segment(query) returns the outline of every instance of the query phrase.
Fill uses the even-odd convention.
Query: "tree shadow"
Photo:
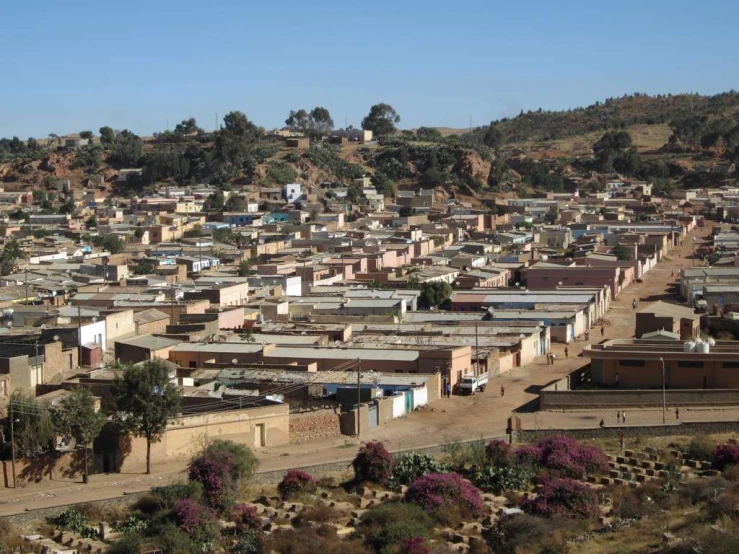
[[[69,463],[63,466],[60,471],[61,476],[67,479],[83,481],[84,471],[84,451],[78,448],[71,452],[70,452],[68,457]],[[91,468],[88,467],[88,468],[92,474]]]
[[[513,413],[532,413],[536,412],[540,410],[540,399],[541,398],[537,397],[533,399],[512,410]]]
[[[20,460],[23,465],[21,470],[17,475],[18,481],[34,482],[38,483],[45,479],[53,479],[55,469],[61,457],[61,453],[55,452],[49,452],[33,458]]]

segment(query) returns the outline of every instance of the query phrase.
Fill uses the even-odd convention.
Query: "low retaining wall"
[[[680,422],[672,424],[648,426],[613,426],[582,429],[553,429],[531,430],[512,430],[510,438],[512,444],[536,442],[544,437],[556,435],[561,435],[583,440],[598,439],[617,439],[623,436],[629,440],[638,437],[655,437],[683,435],[687,436],[730,433],[739,433],[739,422]]]
[[[291,443],[301,443],[327,437],[337,436],[341,434],[340,423],[340,409],[324,409],[311,412],[295,413],[291,413],[289,423]]]
[[[567,386],[559,386],[560,390],[554,390],[554,386],[540,391],[539,401],[541,410],[562,410],[585,409],[643,407],[663,405],[663,394],[661,390],[561,390]],[[693,406],[739,406],[739,390],[674,390],[666,389],[665,396],[667,405],[684,407]]]

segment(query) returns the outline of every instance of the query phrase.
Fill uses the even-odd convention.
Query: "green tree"
[[[94,136],[93,135],[92,131],[88,130],[84,130],[86,131],[81,131],[79,134],[82,139],[90,139]]]
[[[352,204],[356,204],[359,202],[362,193],[358,186],[353,185],[348,188],[347,193],[347,198]]]
[[[17,389],[11,396],[9,409],[14,419],[14,435],[17,455],[23,458],[33,457],[47,450],[55,434],[54,424],[50,413],[43,404],[38,401],[32,393],[25,393]],[[9,428],[5,430],[5,436],[10,437]]]
[[[503,134],[499,127],[491,123],[486,130],[483,136],[483,144],[491,148],[496,149],[500,147],[503,143],[504,139]]]
[[[106,421],[106,416],[96,409],[95,398],[89,389],[85,387],[76,387],[71,394],[63,399],[61,403],[61,409],[57,411],[57,428],[62,432],[71,434],[83,451],[84,465],[83,482],[87,484],[89,479],[88,464],[88,450],[95,439],[100,433]]]
[[[611,253],[616,256],[618,260],[626,261],[631,259],[631,254],[628,248],[620,244],[619,244],[612,249]]]
[[[13,273],[18,268],[18,260],[26,258],[26,255],[16,238],[12,238],[6,242],[0,255],[0,274],[5,275]]]
[[[91,215],[85,222],[85,226],[88,230],[97,226],[96,218],[95,215]]]
[[[372,183],[376,190],[386,198],[390,198],[394,197],[397,191],[395,183],[384,173],[381,171],[376,171],[374,175],[372,175]]]
[[[320,135],[328,133],[333,130],[334,124],[329,111],[323,107],[317,107],[308,112],[304,109],[300,109],[296,111],[291,110],[289,115],[285,122],[286,126],[291,129],[300,131],[307,134],[311,134]]]
[[[400,116],[393,107],[385,103],[381,103],[372,106],[367,116],[362,121],[362,128],[365,130],[371,130],[376,138],[396,133],[396,125],[400,120]]]
[[[271,163],[270,163],[267,175],[268,180],[278,184],[283,185],[294,182],[298,175],[296,170],[290,165],[283,162],[276,161]]]
[[[453,290],[451,284],[444,282],[433,282],[429,283],[423,283],[421,287],[421,292],[419,298],[419,304],[426,308],[437,307],[451,297]]]
[[[202,129],[199,128],[195,119],[191,117],[191,118],[184,120],[180,123],[175,126],[174,133],[184,137],[199,134],[203,132]]]
[[[625,131],[607,131],[592,148],[596,158],[598,169],[603,172],[612,171],[614,159],[626,150],[632,148],[632,139],[629,133]]]
[[[115,141],[116,137],[116,133],[111,127],[107,126],[102,126],[99,130],[101,141],[102,144],[106,146],[111,146]]]
[[[132,272],[137,275],[143,275],[152,274],[155,270],[155,266],[152,261],[147,259],[143,259],[137,263]]]
[[[117,135],[108,158],[109,163],[116,165],[123,168],[137,167],[141,163],[143,151],[143,144],[140,138],[136,135],[128,130],[124,130]]]
[[[111,390],[117,409],[116,417],[127,430],[137,437],[144,437],[146,441],[146,473],[151,474],[151,444],[160,441],[166,429],[168,420],[179,413],[181,401],[181,391],[170,381],[168,368],[162,360],[155,358],[137,366],[124,366],[122,377],[118,377],[112,382]]]
[[[243,277],[247,276],[250,274],[251,266],[252,265],[251,260],[247,260],[240,261],[238,268],[238,274]]]
[[[117,254],[123,251],[126,245],[118,238],[114,236],[107,236],[103,238],[101,245],[104,250],[113,254]]]

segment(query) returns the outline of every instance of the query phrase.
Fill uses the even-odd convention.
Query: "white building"
[[[283,195],[288,203],[294,202],[298,200],[302,197],[302,185],[297,183],[292,183],[284,186],[283,189]]]

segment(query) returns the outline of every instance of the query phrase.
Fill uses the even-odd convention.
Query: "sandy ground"
[[[436,402],[427,410],[416,412],[382,426],[364,431],[360,438],[344,436],[263,450],[258,453],[263,472],[352,459],[359,443],[370,440],[382,440],[390,450],[397,450],[430,446],[453,441],[503,436],[508,420],[515,410],[535,400],[540,387],[587,363],[579,355],[586,342],[578,341],[569,345],[569,359],[564,358],[564,345],[553,343],[553,350],[557,357],[554,365],[547,365],[544,360],[492,379],[486,392],[468,397],[454,397]],[[88,486],[75,481],[57,481],[26,485],[23,489],[0,489],[0,516],[46,507],[113,497],[169,483],[184,470],[184,462],[157,463],[154,459],[152,475],[121,474],[93,475]],[[644,283],[634,283],[612,303],[603,340],[596,328],[591,335],[591,340],[596,341],[633,336],[635,319],[631,304],[635,297],[640,303],[663,299],[674,299],[672,286],[676,283],[678,268],[692,266],[690,257],[694,238],[710,234],[710,228],[699,229],[646,276]],[[608,425],[616,422],[616,414],[597,412],[529,412],[518,414],[527,428],[594,427],[603,417]],[[707,410],[681,410],[681,419],[685,421],[738,419],[739,409]],[[632,425],[661,423],[662,413],[659,409],[629,410],[627,424]],[[504,397],[499,396],[501,384],[506,388]],[[674,413],[670,412],[667,418],[674,418]]]

